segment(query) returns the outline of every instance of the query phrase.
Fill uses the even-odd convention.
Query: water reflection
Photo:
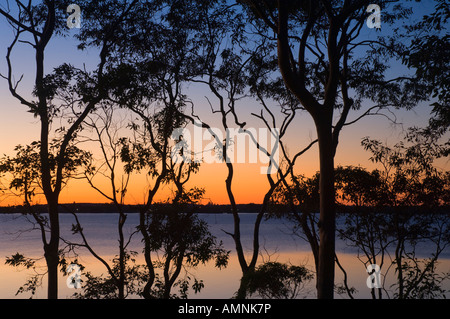
[[[209,224],[212,233],[223,240],[225,248],[232,251],[227,268],[220,270],[214,267],[213,261],[189,271],[204,282],[205,286],[199,294],[189,293],[189,298],[232,298],[239,286],[239,282],[242,273],[236,256],[233,252],[233,241],[222,230],[229,231],[232,227],[232,219],[230,215],[221,214],[219,215],[211,214],[202,216]],[[292,236],[289,223],[282,220],[271,220],[263,222],[261,229],[261,241],[263,247],[260,258],[260,262],[274,261],[296,265],[303,265],[314,272],[314,260],[307,244]],[[15,216],[0,216],[0,257],[10,256],[18,251],[29,257],[41,258],[43,254],[38,231],[29,231],[31,226],[23,217]],[[116,216],[109,214],[83,214],[79,216],[91,244],[106,260],[111,261],[117,253],[116,222]],[[339,258],[340,262],[348,274],[348,284],[357,290],[356,298],[371,298],[370,290],[366,284],[368,274],[364,266],[358,259],[355,251],[338,241]],[[4,264],[4,259],[0,264],[0,298],[29,298],[27,294],[14,295],[19,287],[23,285],[28,276],[33,275],[31,270],[18,270]],[[78,253],[78,260],[90,271],[95,275],[107,274],[104,266],[89,254],[86,250],[80,249]],[[251,243],[251,229],[254,216],[250,214],[243,214],[242,223],[243,243],[249,248]],[[77,240],[76,236],[72,236],[70,230],[73,221],[71,215],[61,215],[62,232],[67,239]],[[66,287],[66,278],[60,274],[59,287],[59,298],[70,298],[75,291]],[[306,285],[299,297],[306,298],[315,298],[315,279]],[[450,259],[447,252],[437,265],[437,272],[450,272]],[[132,233],[137,222],[138,215],[130,214],[127,223],[126,232]],[[129,246],[131,250],[142,251],[140,237],[136,235]],[[42,287],[36,291],[35,298],[46,298],[45,279]],[[395,272],[391,269],[386,280],[386,288],[395,281]],[[336,267],[336,283],[341,283],[343,279],[343,273]],[[144,264],[143,258],[139,254],[135,262]],[[450,285],[447,281],[446,290],[450,289]],[[347,298],[337,294],[336,298]],[[383,276],[386,271],[382,269]],[[44,266],[41,271],[45,272]]]

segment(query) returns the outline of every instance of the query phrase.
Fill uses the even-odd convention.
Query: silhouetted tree
[[[407,40],[411,40],[411,45],[404,50],[402,58],[404,64],[416,71],[414,76],[424,83],[428,89],[428,94],[435,100],[431,105],[433,108],[428,130],[444,134],[450,126],[450,103],[449,78],[447,75],[450,71],[450,46],[448,45],[450,38],[448,31],[448,21],[450,17],[450,12],[448,8],[448,4],[443,0],[436,0],[434,10],[431,14],[423,16],[421,21],[405,26],[407,32],[404,36]]]
[[[72,233],[79,233],[82,239],[82,243],[68,242],[63,239],[70,247],[84,247],[107,268],[109,279],[103,279],[87,273],[88,281],[84,287],[85,293],[77,296],[87,298],[99,296],[122,299],[135,292],[136,281],[140,278],[137,274],[140,266],[130,266],[126,264],[134,261],[135,252],[128,250],[128,246],[135,232],[131,233],[126,239],[124,228],[127,218],[125,211],[125,197],[127,193],[131,171],[124,171],[123,164],[120,160],[120,154],[124,138],[119,136],[121,128],[114,117],[114,108],[108,105],[102,105],[85,122],[85,126],[89,128],[89,136],[81,138],[84,142],[93,142],[100,148],[101,160],[91,160],[85,168],[84,175],[89,185],[110,202],[118,213],[117,229],[118,235],[118,254],[113,260],[112,266],[93,249],[85,235],[81,224],[75,212],[66,206],[64,206],[74,217],[76,222],[73,226]],[[93,282],[104,281],[102,293],[95,294]],[[107,179],[107,186],[101,187],[97,177],[99,175]],[[106,294],[106,286],[110,292]]]
[[[340,200],[349,207],[345,219],[345,227],[339,231],[340,237],[346,240],[347,244],[358,248],[358,252],[362,252],[362,257],[357,253],[363,265],[378,264],[381,269],[386,269],[381,289],[372,288],[371,293],[373,298],[393,297],[402,299],[407,298],[438,298],[445,292],[442,288],[443,281],[447,279],[449,274],[440,274],[436,272],[436,265],[441,254],[450,244],[447,234],[449,225],[447,212],[449,187],[448,172],[441,172],[432,164],[436,159],[448,155],[448,143],[440,144],[437,139],[440,133],[432,140],[428,134],[425,139],[420,130],[410,129],[405,142],[398,143],[391,148],[378,141],[365,138],[362,142],[365,148],[372,153],[371,160],[382,165],[382,169],[370,172],[364,169],[350,167],[338,169],[336,176],[339,181],[337,185]],[[387,272],[392,268],[396,270],[396,279],[393,295],[389,294],[389,288],[384,285]],[[432,248],[429,257],[418,251],[419,247],[424,244]]]
[[[280,169],[278,155],[281,151],[281,140],[285,135],[296,113],[298,103],[295,103],[284,86],[280,85],[281,81],[270,78],[276,68],[276,61],[270,53],[273,47],[265,47],[267,43],[261,44],[254,50],[251,38],[246,37],[242,15],[235,5],[222,1],[197,1],[193,3],[177,3],[178,7],[172,17],[180,25],[188,26],[192,39],[188,46],[196,53],[185,62],[191,62],[184,81],[202,85],[209,90],[213,98],[206,98],[213,115],[219,115],[218,121],[226,136],[223,140],[216,134],[210,121],[205,121],[203,116],[198,115],[193,104],[191,113],[185,112],[183,116],[194,125],[200,126],[208,131],[215,141],[217,157],[224,162],[227,172],[225,187],[230,204],[234,223],[232,231],[225,232],[233,238],[239,263],[243,274],[240,286],[236,294],[236,298],[245,298],[247,294],[246,275],[254,270],[259,256],[259,230],[272,193],[292,168],[297,158],[312,146],[314,142],[295,155],[293,160],[288,161],[288,169]],[[268,186],[262,200],[262,206],[256,217],[253,229],[252,253],[246,258],[241,239],[240,217],[233,189],[235,170],[232,150],[233,138],[230,130],[239,130],[239,134],[247,134],[260,153],[268,157],[267,174]],[[260,145],[240,113],[244,111],[242,99],[255,98],[261,102],[261,114],[251,114],[262,121],[263,126],[271,130],[272,138],[277,140],[274,146]],[[279,114],[270,107],[268,103],[276,103],[283,106],[280,123],[275,119]],[[282,156],[287,156],[285,148]],[[180,50],[179,57],[185,50]]]
[[[39,142],[33,142],[29,145],[25,146],[19,145],[15,148],[16,153],[15,157],[5,156],[0,160],[0,175],[4,181],[8,183],[2,191],[4,192],[3,196],[11,196],[11,193],[21,199],[25,208],[24,216],[28,215],[32,216],[32,220],[27,219],[34,224],[35,228],[39,230],[43,243],[47,243],[48,236],[51,229],[51,225],[48,216],[39,211],[33,206],[36,196],[41,196],[44,194],[41,177],[42,171],[41,167],[40,154],[41,146]],[[55,182],[58,165],[62,162],[64,166],[60,173],[61,183],[61,187],[66,186],[70,179],[80,176],[81,171],[86,168],[91,158],[91,154],[80,149],[72,143],[66,147],[64,160],[57,155],[61,142],[57,140],[52,140],[49,149],[48,164],[51,175],[52,183]],[[6,263],[13,266],[24,266],[27,268],[35,268],[37,260],[28,258],[18,252],[14,255],[7,258]],[[48,275],[48,271],[43,273],[36,272],[26,284],[19,289],[18,293],[28,292],[29,290],[34,296],[37,286],[41,285],[43,275]],[[62,259],[57,263],[62,266]],[[58,251],[58,259],[62,252]]]
[[[190,194],[186,193],[183,197],[189,201],[182,200],[176,203],[171,203],[156,205],[153,206],[147,222],[150,239],[151,250],[162,254],[161,260],[155,262],[162,271],[161,275],[156,274],[155,282],[152,292],[152,298],[186,298],[190,280],[192,275],[188,275],[188,269],[215,259],[215,266],[219,268],[226,267],[228,260],[228,252],[223,249],[222,244],[209,232],[207,223],[200,218],[188,204],[194,197],[201,194],[197,190],[193,190]],[[200,291],[203,286],[203,282],[194,277],[193,289],[196,293]],[[178,285],[179,287],[180,295],[171,294],[172,287]],[[178,279],[183,268],[186,272],[184,279]]]
[[[439,274],[436,269],[440,255],[449,246],[448,229],[448,214],[439,206],[424,206],[391,206],[380,196],[378,202],[372,202],[373,206],[350,206],[345,213],[345,225],[339,230],[339,236],[346,241],[347,245],[358,248],[358,258],[366,267],[371,264],[377,264],[383,272],[381,276],[381,287],[375,287],[371,289],[372,298],[397,298],[401,299],[420,298],[435,298],[442,297],[446,290],[442,288],[442,283],[450,278],[448,273]],[[386,281],[390,269],[395,269],[395,281],[390,287]],[[381,178],[379,183],[387,189],[391,188],[392,180],[386,181]],[[407,187],[416,183],[411,179],[403,179],[402,184]],[[372,196],[362,189],[358,192],[360,196]],[[420,249],[421,245],[426,245],[428,253],[424,254]],[[400,192],[392,195],[401,199],[404,194]],[[366,183],[354,178],[351,182]],[[444,180],[434,186],[443,186]],[[378,170],[373,172],[380,176]],[[354,169],[346,168],[347,172]],[[354,205],[354,201],[347,202]],[[370,172],[365,172],[370,176]]]
[[[370,264],[376,264],[387,271],[382,274],[382,289],[371,288],[372,298],[435,298],[442,297],[446,290],[441,287],[450,274],[436,272],[436,266],[441,255],[450,244],[448,235],[449,173],[438,170],[433,164],[435,160],[448,154],[448,142],[439,143],[440,134],[436,134],[433,139],[428,135],[421,135],[422,131],[412,128],[406,135],[405,141],[389,147],[376,140],[363,139],[363,146],[372,153],[371,159],[383,168],[369,171],[361,167],[337,167],[335,173],[336,201],[339,212],[344,219],[344,225],[338,229],[339,237],[345,240],[347,245],[358,248],[358,258],[366,267]],[[314,248],[318,239],[316,234],[317,222],[315,216],[319,203],[319,173],[312,177],[294,176],[291,183],[277,189],[272,198],[272,214],[276,216],[286,216],[295,222],[294,233],[300,235]],[[356,290],[348,286],[348,277],[336,255],[336,262],[344,273],[344,287],[335,287],[353,299]],[[390,288],[385,284],[386,276],[390,269],[395,269],[396,281]],[[432,247],[429,255],[425,255],[419,250],[421,246]],[[318,251],[313,248],[313,254]]]
[[[377,173],[380,177],[382,187],[378,189],[378,200],[375,207],[381,213],[375,222],[370,214],[366,220],[371,229],[378,229],[380,236],[373,236],[373,232],[369,233],[354,241],[359,245],[373,245],[373,241],[384,238],[384,246],[380,246],[377,251],[385,254],[387,244],[391,244],[395,248],[392,263],[395,267],[397,278],[393,297],[401,299],[418,298],[433,298],[440,297],[445,292],[441,287],[441,283],[450,277],[448,273],[441,275],[436,272],[436,265],[441,254],[450,244],[448,232],[450,226],[447,211],[449,204],[449,173],[438,170],[433,164],[436,159],[449,154],[449,143],[438,143],[439,134],[432,138],[428,135],[423,136],[421,131],[410,129],[407,135],[406,143],[401,142],[391,147],[384,145],[378,141],[366,138],[362,141],[363,146],[373,154],[370,160],[382,164],[383,170]],[[424,243],[433,247],[430,257],[420,260],[415,249]],[[371,250],[366,256],[375,256],[375,250]],[[381,298],[381,289],[378,297]],[[387,213],[382,212],[387,209]]]
[[[136,259],[137,253],[132,251],[125,251],[121,257],[113,259],[111,265],[108,263],[108,275],[102,275],[96,276],[82,267],[82,274],[85,278],[83,281],[81,288],[81,292],[77,292],[73,294],[73,298],[80,299],[122,299],[131,296],[135,297],[140,295],[142,291],[142,287],[145,282],[146,276],[146,271],[142,265],[137,264]],[[122,285],[122,277],[124,279],[123,288]]]
[[[371,1],[295,1],[269,0],[263,1],[241,0],[257,32],[265,39],[272,39],[277,45],[277,58],[280,71],[286,85],[311,116],[316,127],[319,148],[320,178],[320,194],[318,287],[318,298],[333,298],[335,246],[335,215],[334,160],[340,133],[344,126],[352,123],[369,114],[377,114],[381,110],[389,106],[400,107],[412,107],[418,100],[426,98],[423,94],[423,89],[412,80],[401,77],[386,80],[385,73],[387,69],[385,58],[396,54],[399,43],[395,41],[388,43],[382,38],[375,40],[365,39],[360,35],[368,16],[366,9]],[[388,6],[389,2],[379,1],[383,11],[383,27],[408,16],[411,11],[399,4]],[[348,115],[354,110],[359,110],[367,99],[375,104],[355,120],[348,122]],[[369,46],[364,56],[356,51]],[[334,123],[336,109],[341,112]]]
[[[305,284],[313,278],[313,276],[309,270],[303,266],[297,266],[284,264],[277,262],[267,262],[256,267],[255,271],[247,273],[248,279],[248,289],[250,295],[257,295],[258,297],[270,299],[294,299],[299,297],[303,289]]]
[[[2,76],[7,82],[11,94],[32,113],[39,118],[40,124],[40,176],[40,182],[47,202],[49,221],[49,236],[43,243],[48,272],[48,298],[56,299],[58,295],[58,273],[60,232],[58,203],[63,184],[63,173],[65,165],[66,153],[70,144],[79,130],[82,123],[98,102],[105,98],[105,75],[112,47],[117,44],[124,44],[117,41],[116,34],[124,20],[129,17],[130,11],[138,1],[127,3],[120,2],[107,24],[100,23],[106,18],[105,14],[109,10],[104,10],[101,15],[93,17],[88,14],[95,6],[99,11],[101,6],[95,3],[89,6],[87,1],[83,1],[85,20],[87,24],[97,21],[96,45],[100,48],[98,67],[91,73],[84,70],[78,70],[68,64],[64,64],[58,67],[50,74],[45,75],[45,55],[48,44],[56,35],[65,33],[65,23],[68,18],[64,16],[67,3],[50,0],[46,0],[36,5],[29,1],[25,4],[17,0],[17,12],[16,17],[11,16],[10,12],[0,9],[0,14],[5,17],[14,30],[14,37],[6,53],[7,74]],[[12,54],[20,42],[29,45],[34,50],[35,72],[34,88],[31,93],[36,100],[27,100],[19,91],[19,87],[22,77],[18,81],[14,81]],[[57,150],[55,160],[56,167],[53,175],[50,153],[51,125],[57,117],[64,113],[63,109],[68,110],[72,117],[67,122],[67,127],[60,127],[61,141]],[[61,98],[65,102],[58,104],[57,97]],[[79,38],[83,39],[84,33]]]

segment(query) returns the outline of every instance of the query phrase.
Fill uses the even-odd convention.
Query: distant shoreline
[[[114,204],[100,203],[81,203],[79,204],[60,204],[61,208],[59,213],[64,214],[70,213],[70,211],[82,214],[87,213],[93,214],[110,213],[115,213],[116,211]],[[215,214],[231,213],[231,206],[227,204],[207,204],[205,205],[197,205],[195,209],[197,213],[210,213],[208,214],[217,213]],[[238,204],[237,207],[239,212],[256,213],[260,212],[262,204]],[[27,209],[23,206],[10,206],[6,207],[0,207],[0,214],[26,213]],[[139,209],[141,205],[124,205],[124,213],[139,213]],[[47,210],[45,205],[32,205],[34,210],[39,213],[45,213]]]
[[[385,208],[361,207],[339,205],[337,208],[337,213],[348,213],[355,212],[362,213],[366,208],[368,212],[373,212],[374,209],[379,210],[383,209],[387,212],[401,211],[404,212],[408,211],[414,213],[426,213],[432,211],[439,213],[450,214],[450,206],[442,206],[430,208],[428,207],[416,207],[412,206],[404,207],[383,207]],[[112,214],[116,213],[116,208],[114,204],[100,203],[81,203],[79,204],[74,203],[70,204],[61,204],[60,214],[68,214],[72,212],[75,212],[79,214],[103,214],[107,213]],[[195,210],[196,213],[213,214],[225,214],[232,213],[230,204],[207,204],[205,205],[196,205]],[[263,204],[257,204],[251,203],[249,204],[237,204],[238,212],[253,213],[260,213]],[[27,213],[26,207],[22,206],[9,206],[7,207],[0,207],[0,214],[16,214]],[[142,205],[123,205],[124,213],[139,213],[139,209]],[[46,205],[33,205],[33,210],[38,213],[46,213],[47,211]],[[287,213],[289,211],[285,208]]]

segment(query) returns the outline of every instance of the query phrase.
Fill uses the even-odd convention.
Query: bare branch
[[[7,21],[9,21],[17,26],[17,27],[29,32],[36,36],[42,37],[43,34],[32,27],[25,25],[17,20],[13,17],[7,12],[0,8],[0,14],[1,14],[9,20]]]

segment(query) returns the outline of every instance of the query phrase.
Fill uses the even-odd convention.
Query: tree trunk
[[[240,233],[240,219],[237,207],[232,189],[231,190],[233,175],[233,166],[231,162],[227,162],[228,175],[226,181],[225,181],[228,198],[229,198],[233,217],[234,223],[234,229],[233,234],[230,234],[234,241],[240,267],[242,271],[242,275],[240,285],[238,290],[236,294],[236,299],[245,299],[247,294],[247,274],[249,270],[249,267],[246,261],[244,251],[242,245]],[[223,151],[226,152],[225,146]]]
[[[144,246],[144,255],[149,277],[143,289],[142,295],[146,299],[152,299],[151,288],[155,279],[155,272],[153,264],[151,257],[150,236],[147,229],[146,218],[147,208],[140,208],[140,223],[139,228],[143,236]]]
[[[40,154],[41,168],[41,174],[42,186],[48,207],[50,235],[50,238],[48,242],[44,242],[44,256],[47,264],[48,286],[48,299],[58,299],[58,283],[59,245],[60,230],[58,206],[58,194],[53,191],[52,184],[52,175],[51,166],[49,162],[49,119],[47,111],[47,106],[45,102],[45,97],[41,95],[39,107],[40,108],[41,128]]]
[[[118,295],[118,299],[125,299],[125,272],[126,262],[125,257],[126,259],[125,245],[123,229],[126,220],[126,216],[123,212],[121,207],[119,206],[119,221],[118,225],[119,239],[119,262]]]
[[[332,140],[332,134],[331,125],[323,121],[316,123],[318,135],[320,166],[320,183],[319,187],[320,195],[319,238],[320,236],[319,251],[319,266],[317,274],[317,291],[319,299],[332,299],[334,295],[335,256],[335,209],[334,205],[335,201],[334,172],[334,150]]]
[[[45,251],[44,255],[46,260],[48,271],[47,276],[48,274],[48,299],[58,299],[58,277],[57,279],[58,271],[58,265],[59,261],[58,254],[58,246],[54,244],[50,244],[45,246],[44,251]]]
[[[48,299],[58,299],[58,276],[59,254],[58,252],[59,248],[59,243],[60,231],[59,222],[58,207],[57,200],[51,199],[53,200],[48,201],[48,206],[50,226],[50,239],[49,243],[44,243],[44,254],[47,265],[48,273]]]
[[[252,268],[248,268],[244,271],[242,272],[242,276],[241,278],[239,287],[236,293],[236,294],[235,298],[240,300],[245,299],[247,298],[249,281],[253,272],[255,271],[254,267]]]

